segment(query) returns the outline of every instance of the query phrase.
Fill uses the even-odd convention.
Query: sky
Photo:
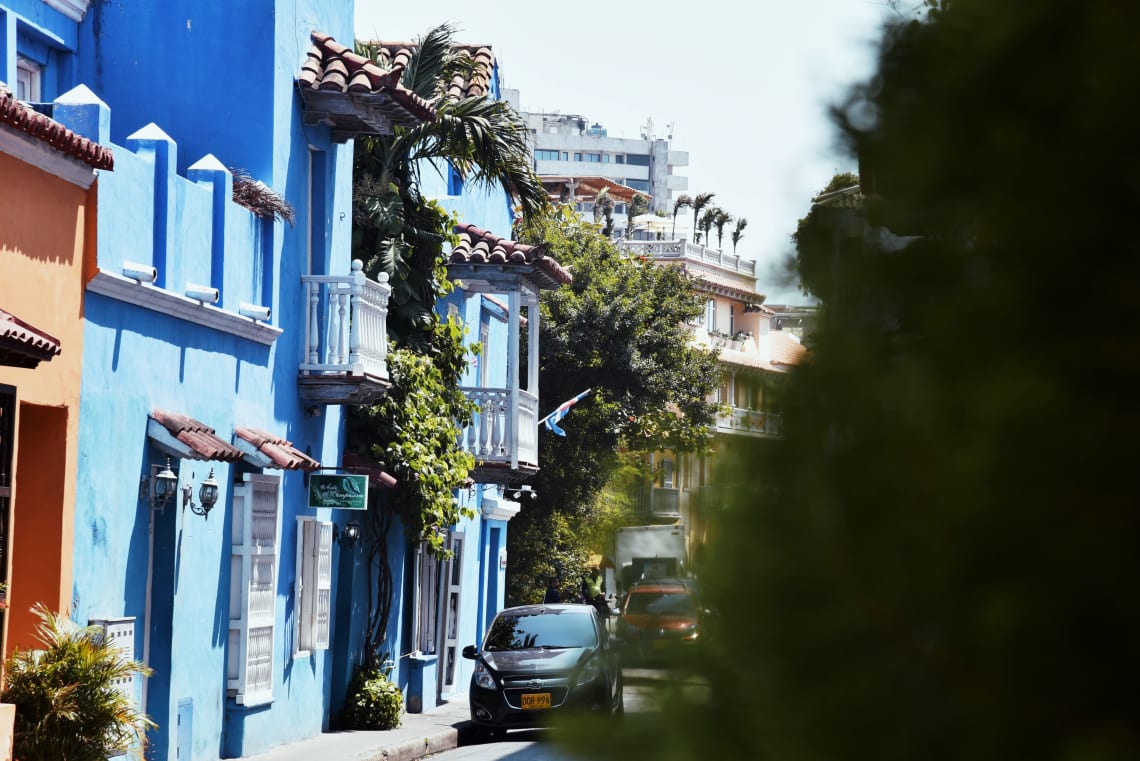
[[[826,111],[855,83],[866,80],[874,71],[874,42],[887,11],[886,0],[730,0],[589,3],[541,3],[519,0],[395,2],[388,0],[356,0],[356,38],[411,41],[444,21],[457,25],[456,42],[491,45],[499,63],[503,87],[520,90],[520,110],[576,114],[606,127],[611,137],[637,137],[650,118],[659,137],[672,128],[671,149],[689,153],[689,166],[675,172],[689,178],[688,193],[715,192],[714,205],[749,222],[736,253],[758,262],[758,290],[768,295],[768,303],[806,303],[806,298],[780,275],[780,264],[791,252],[790,236],[815,195],[837,171],[855,171],[855,161],[842,150]]]

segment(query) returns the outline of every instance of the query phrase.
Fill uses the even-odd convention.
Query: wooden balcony
[[[535,395],[520,389],[462,387],[462,391],[480,408],[469,425],[463,428],[460,435],[460,447],[475,457],[476,467],[471,477],[481,483],[504,483],[521,481],[538,471],[538,400]]]
[[[782,438],[782,415],[778,413],[731,407],[727,414],[719,415],[715,424],[716,432],[767,438]]]
[[[315,404],[334,405],[356,405],[371,404],[385,394],[390,386],[386,362],[388,338],[386,324],[390,288],[387,284],[387,276],[382,274],[380,282],[366,279],[361,260],[353,260],[351,273],[347,275],[302,275],[301,280],[305,291],[308,308],[303,362],[299,366],[298,386],[302,398]]]

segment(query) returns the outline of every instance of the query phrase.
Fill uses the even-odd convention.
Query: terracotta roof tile
[[[257,429],[246,427],[235,427],[234,432],[235,436],[250,444],[268,458],[278,469],[312,471],[321,467],[320,462],[294,447],[291,442],[269,433]]]
[[[531,266],[540,271],[550,282],[550,287],[572,283],[571,274],[556,261],[546,255],[545,244],[536,246],[524,244],[497,236],[470,224],[461,224],[454,228],[459,237],[459,243],[453,248],[449,260],[450,264],[489,264]]]
[[[240,450],[216,436],[214,429],[185,415],[155,409],[150,417],[161,425],[174,437],[197,455],[196,459],[235,462],[242,460],[244,456]]]
[[[770,331],[768,335],[770,342],[772,363],[780,365],[797,365],[801,363],[808,353],[806,348],[791,335],[782,331]]]
[[[487,96],[491,91],[491,85],[494,74],[495,59],[491,47],[486,45],[453,44],[452,49],[457,55],[469,58],[471,71],[466,76],[456,75],[449,84],[446,93],[450,97],[456,99]],[[391,68],[406,68],[411,58],[411,51],[416,47],[416,43],[380,41],[375,43]]]
[[[312,44],[297,80],[306,109],[318,120],[332,121],[334,128],[346,133],[374,134],[385,130],[385,121],[398,125],[409,126],[435,119],[435,111],[428,102],[400,84],[405,65],[397,65],[385,70],[336,41],[331,36],[314,31],[311,35]]]
[[[9,89],[0,84],[0,123],[8,125],[48,145],[62,153],[85,163],[95,169],[113,170],[114,163],[111,149],[87,138],[83,137],[46,116],[37,112],[21,103]]]
[[[34,368],[42,361],[48,361],[62,352],[60,342],[53,337],[24,322],[10,313],[0,309],[0,365],[27,368]]]

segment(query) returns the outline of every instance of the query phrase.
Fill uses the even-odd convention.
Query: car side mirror
[[[475,659],[477,656],[477,649],[475,645],[468,645],[463,648],[461,653],[463,658],[470,659]]]

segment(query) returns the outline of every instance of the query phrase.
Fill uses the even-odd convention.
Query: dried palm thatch
[[[233,178],[233,191],[232,195],[234,202],[246,208],[263,220],[276,219],[287,222],[292,226],[295,222],[295,210],[281,195],[275,192],[262,182],[254,179],[244,170],[230,168]]]

